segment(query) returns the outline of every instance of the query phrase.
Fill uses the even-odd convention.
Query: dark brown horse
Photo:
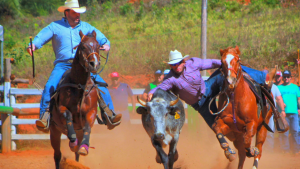
[[[225,80],[222,93],[220,94],[218,108],[220,113],[216,118],[216,120],[212,127],[221,145],[225,152],[225,156],[232,162],[236,157],[235,151],[231,149],[225,139],[224,134],[229,140],[233,141],[234,145],[238,151],[239,159],[238,169],[242,169],[246,157],[254,157],[254,161],[253,168],[257,168],[259,159],[261,158],[262,152],[262,146],[266,139],[267,131],[265,124],[267,125],[272,114],[272,110],[267,111],[266,106],[264,106],[259,110],[263,110],[258,116],[258,110],[257,98],[246,81],[243,75],[239,57],[240,51],[238,47],[232,48],[228,48],[220,51],[222,64],[222,71],[226,80]],[[255,147],[251,147],[252,137],[256,135],[256,142]]]
[[[50,134],[51,144],[54,150],[54,157],[56,168],[59,168],[59,164],[61,159],[61,153],[60,149],[61,139],[61,133],[68,136],[70,150],[76,153],[76,161],[79,161],[79,155],[88,155],[90,133],[96,118],[97,111],[98,89],[91,77],[90,73],[96,73],[100,66],[99,47],[101,46],[97,43],[95,30],[92,34],[84,35],[80,30],[81,41],[79,45],[69,73],[66,73],[57,88],[57,92],[54,98],[51,102],[50,112],[51,112]]]

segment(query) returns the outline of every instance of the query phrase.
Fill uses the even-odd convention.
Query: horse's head
[[[238,80],[242,75],[240,63],[239,60],[240,62],[239,54],[240,56],[240,51],[237,45],[235,48],[229,47],[225,49],[224,50],[220,49],[221,60],[222,64],[222,70],[227,81],[228,81],[230,89],[235,87]]]
[[[100,46],[97,40],[96,39],[96,32],[94,31],[90,34],[84,35],[81,30],[79,33],[79,34],[81,38],[81,41],[79,45],[78,46],[77,52],[75,58],[77,58],[79,62],[84,68],[87,72],[97,73],[97,72],[100,67],[100,59],[99,50]]]

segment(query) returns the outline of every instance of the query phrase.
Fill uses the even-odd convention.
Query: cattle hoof
[[[227,159],[231,162],[236,158],[236,152],[230,148],[229,149],[225,151],[225,155]]]
[[[245,149],[246,153],[246,156],[249,157],[257,157],[255,156],[259,155],[260,152],[258,148],[256,147],[250,147],[252,148],[247,148]]]
[[[156,162],[158,163],[162,163],[162,161],[159,155],[157,153],[156,158]]]
[[[88,155],[88,148],[89,148],[86,144],[82,144],[84,145],[81,145],[79,149],[78,154],[81,155],[85,156]]]
[[[76,152],[78,149],[78,140],[77,139],[73,142],[70,141],[69,144],[70,149],[72,152]]]
[[[174,158],[174,162],[178,160],[179,156],[178,151],[176,150]]]

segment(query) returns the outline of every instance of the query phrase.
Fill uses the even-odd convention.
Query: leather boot
[[[43,132],[48,133],[49,131],[49,130],[50,114],[47,110],[41,117],[39,120],[36,120],[36,125],[37,129]]]
[[[274,80],[277,69],[278,66],[276,65],[274,69],[273,69],[268,73],[266,77],[266,81],[265,82],[268,88],[271,89],[273,83],[273,79]]]
[[[122,115],[123,114],[117,114],[117,115],[113,113],[110,117],[106,112],[103,112],[104,117],[106,121],[107,128],[110,130],[115,129],[113,128],[117,126],[121,123]]]

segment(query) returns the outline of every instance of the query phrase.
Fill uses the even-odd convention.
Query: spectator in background
[[[298,136],[299,121],[298,118],[300,102],[300,92],[298,86],[292,83],[291,82],[291,73],[289,70],[285,70],[282,74],[283,84],[278,86],[279,90],[282,95],[283,101],[286,105],[285,110],[281,112],[285,115],[286,119],[289,124],[289,130],[281,135],[280,140],[280,145],[282,150],[286,153],[288,153],[291,149],[294,153],[298,153],[300,144]],[[292,146],[290,146],[289,141],[289,133],[291,133],[291,140]]]
[[[164,76],[168,75],[170,71],[170,69],[165,69],[164,72]]]
[[[157,70],[156,72],[155,70],[154,76],[155,80],[152,82],[148,84],[143,93],[142,98],[145,100],[147,100],[148,92],[154,88],[163,81],[164,77],[164,75],[161,70]]]
[[[170,70],[171,69],[165,69],[163,73],[164,73],[164,77],[163,80],[165,80],[166,79],[168,74],[169,74]]]
[[[278,112],[284,113],[284,105],[282,97],[280,92],[278,88],[274,83],[271,88],[271,92],[273,96],[274,101],[276,108],[280,111]],[[266,144],[268,149],[272,152],[274,151],[274,141],[275,143],[274,137],[274,133],[268,132],[267,135],[267,139],[266,137],[267,144]],[[268,124],[271,129],[275,132],[275,125],[273,117],[273,114],[270,119]],[[269,73],[268,70],[263,70],[263,73],[264,71],[267,75]],[[278,72],[282,73],[279,71],[277,71],[276,76]]]
[[[110,75],[110,76],[112,83],[108,88],[109,91],[114,105],[116,115],[117,114],[122,114],[123,119],[122,121],[128,125],[130,124],[130,116],[128,108],[129,99],[127,98],[130,98],[132,105],[132,111],[134,114],[136,109],[135,106],[135,100],[133,96],[133,93],[130,87],[125,83],[121,83],[120,81],[120,77],[118,73],[119,72],[112,72]]]
[[[282,72],[281,71],[277,71],[275,75],[275,83],[273,83],[277,86],[281,84],[282,78]]]

